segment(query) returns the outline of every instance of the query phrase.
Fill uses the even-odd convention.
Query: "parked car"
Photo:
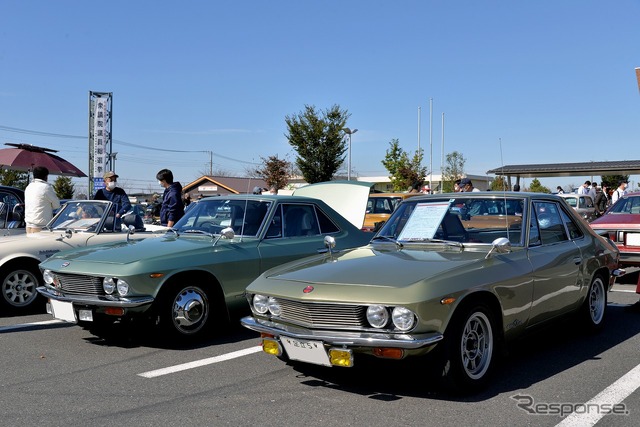
[[[211,325],[218,326],[237,309],[249,310],[243,294],[246,286],[262,272],[280,264],[325,250],[323,240],[329,235],[343,247],[357,247],[366,243],[371,235],[360,231],[370,184],[330,182],[308,186],[297,190],[295,196],[240,195],[205,198],[193,204],[165,237],[127,244],[100,246],[57,254],[40,265],[46,284],[37,290],[50,300],[50,310],[55,318],[80,324],[98,333],[102,326],[118,321],[150,320],[160,328],[163,337],[183,341],[194,340],[207,333]],[[340,201],[335,210],[320,199]],[[359,212],[339,212],[346,206]],[[301,195],[318,195],[317,199]]]
[[[371,193],[368,200],[366,213],[363,227],[363,231],[367,231],[371,232],[376,230],[376,224],[380,225],[389,218],[391,214],[403,199],[419,195],[422,193]]]
[[[618,199],[616,203],[607,210],[604,215],[591,222],[590,226],[597,232],[605,235],[616,244],[620,252],[620,262],[622,266],[629,267],[636,267],[640,266],[640,193],[631,193]]]
[[[577,211],[579,215],[589,222],[593,220],[597,217],[597,210],[594,201],[591,196],[586,194],[568,193],[558,194],[558,196],[564,198],[568,205]]]
[[[0,236],[4,236],[22,234],[26,232],[26,225],[24,219],[24,191],[15,187],[5,186],[0,186]]]
[[[114,219],[113,203],[105,201],[96,201],[76,200],[67,202],[42,232],[1,237],[0,254],[0,308],[15,310],[26,309],[35,303],[38,295],[36,288],[44,283],[38,267],[39,263],[55,253],[74,248],[109,242],[123,243],[129,239],[143,239],[153,234],[143,228],[141,221],[136,221],[133,215],[125,215],[120,223]],[[122,224],[136,227],[134,236],[122,231]],[[118,224],[121,228],[115,228],[114,224]]]
[[[246,293],[253,314],[240,320],[244,326],[261,334],[263,351],[288,361],[329,366],[352,367],[360,355],[399,360],[432,352],[433,370],[442,374],[446,383],[456,391],[475,390],[487,382],[502,343],[520,336],[533,327],[577,310],[587,326],[598,329],[606,319],[607,293],[618,274],[618,252],[615,246],[597,234],[557,196],[538,193],[469,192],[422,196],[404,200],[367,246],[323,254],[289,263],[265,272],[248,286]],[[490,215],[480,212],[484,209],[497,208],[501,213]]]

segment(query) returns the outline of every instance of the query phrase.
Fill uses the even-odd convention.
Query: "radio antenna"
[[[504,175],[504,164],[503,157],[502,142],[500,137],[499,139],[499,144],[501,164],[501,175],[503,190],[503,198],[505,218],[505,222],[507,235],[507,239],[511,240],[510,239],[509,232],[509,224],[507,200],[506,193],[507,187],[506,178]]]

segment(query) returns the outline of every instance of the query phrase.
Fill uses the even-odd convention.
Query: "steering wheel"
[[[208,231],[212,233],[216,234],[222,231],[223,227],[217,224],[212,221],[204,221],[199,224],[200,229],[201,228],[205,228],[205,227],[209,229]]]

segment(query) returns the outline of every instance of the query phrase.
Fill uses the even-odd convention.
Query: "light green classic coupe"
[[[558,196],[533,193],[474,192],[413,197],[404,201],[367,246],[308,258],[283,265],[264,273],[246,289],[253,315],[240,320],[245,327],[261,333],[264,352],[288,360],[328,366],[352,367],[359,354],[394,359],[426,354],[435,349],[434,358],[446,383],[454,389],[470,391],[487,383],[499,345],[518,336],[534,326],[574,311],[579,312],[588,326],[598,329],[604,321],[608,292],[618,274],[618,250],[611,242],[594,233],[586,222]]]
[[[141,318],[159,326],[167,339],[190,340],[206,335],[211,325],[220,325],[236,309],[248,309],[244,293],[247,285],[265,270],[289,261],[325,251],[324,238],[329,235],[342,246],[351,248],[365,245],[373,235],[361,231],[370,184],[337,182],[306,186],[292,196],[242,195],[205,198],[194,204],[166,235],[159,238],[97,246],[56,254],[40,265],[46,285],[36,289],[49,300],[49,311],[56,318],[80,324],[99,333],[104,325]],[[338,203],[335,210],[322,200]]]

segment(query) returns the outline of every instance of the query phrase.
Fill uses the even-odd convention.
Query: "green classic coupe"
[[[227,320],[235,309],[247,308],[244,290],[249,283],[265,270],[286,262],[325,251],[324,238],[329,235],[342,246],[351,248],[365,245],[372,236],[361,231],[370,184],[366,183],[331,182],[304,187],[291,196],[243,195],[205,198],[194,204],[169,232],[160,238],[95,246],[56,254],[41,264],[45,285],[36,289],[49,300],[48,310],[55,318],[78,323],[99,333],[105,325],[142,318],[162,328],[164,337],[187,340],[207,334],[209,326]],[[345,199],[333,208],[322,200],[333,202]]]
[[[611,242],[598,235],[558,196],[534,193],[475,192],[421,196],[404,200],[367,246],[350,250],[336,251],[286,264],[264,273],[246,289],[253,315],[240,320],[243,326],[261,333],[264,352],[286,360],[329,366],[352,367],[359,354],[397,360],[434,351],[435,369],[451,388],[465,392],[485,385],[493,366],[498,347],[534,326],[572,312],[579,312],[588,326],[597,329],[604,323],[607,295],[616,275],[623,274],[618,268],[619,252]]]

